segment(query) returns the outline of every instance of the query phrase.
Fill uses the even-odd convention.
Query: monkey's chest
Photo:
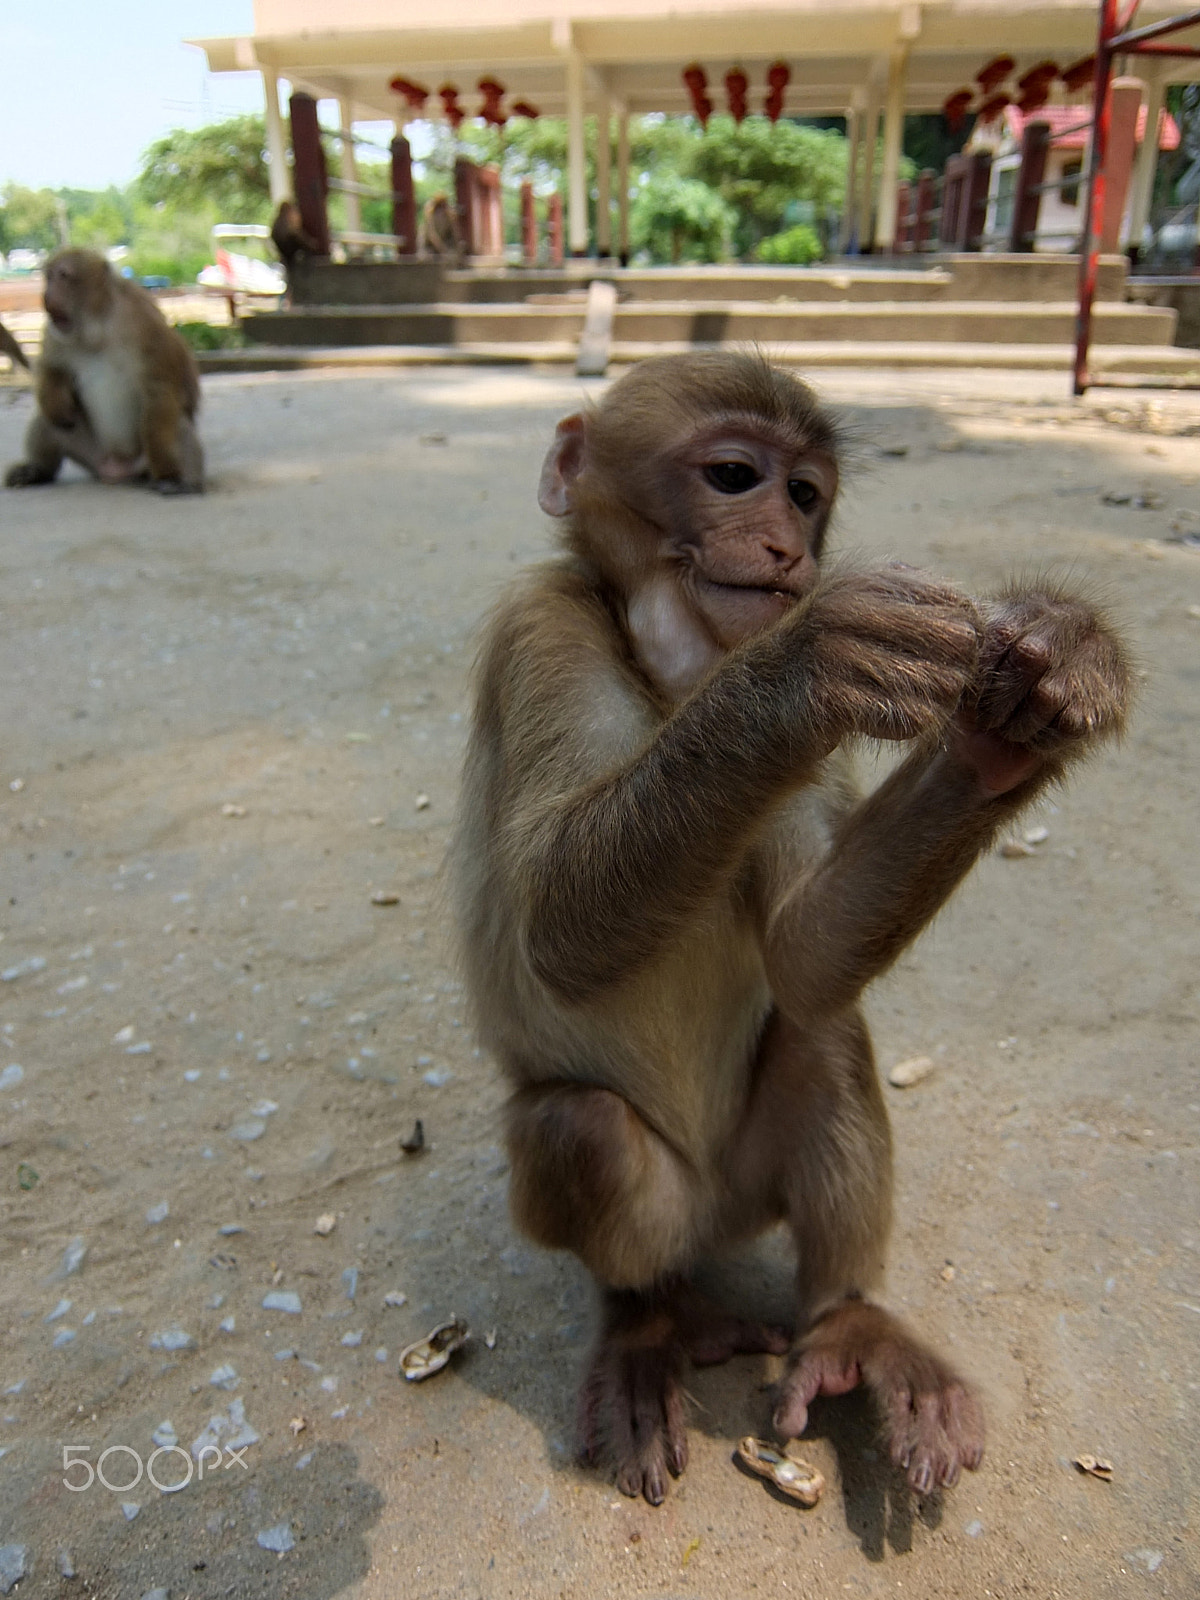
[[[139,376],[131,366],[109,355],[102,353],[79,358],[74,368],[75,385],[83,408],[97,441],[105,452],[132,458],[140,454],[141,414],[141,398]]]

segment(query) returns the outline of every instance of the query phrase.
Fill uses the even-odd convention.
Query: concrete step
[[[665,302],[618,305],[613,339],[629,343],[813,343],[831,341],[1051,344],[1071,342],[1076,311],[1072,302],[1014,304],[1009,302],[766,304],[761,302]],[[568,300],[558,305],[453,305],[333,307],[299,307],[247,315],[242,325],[250,342],[280,345],[446,345],[578,341],[583,325],[583,304]],[[1094,309],[1098,344],[1171,345],[1177,314],[1170,309],[1103,302]]]
[[[241,350],[206,352],[197,357],[202,373],[320,370],[330,368],[380,369],[430,365],[473,365],[574,366],[577,344],[570,340],[474,344],[328,347],[259,346]],[[1066,381],[1073,367],[1074,351],[1072,344],[952,344],[943,342],[842,340],[833,342],[768,344],[760,347],[770,360],[804,370],[838,366],[919,369],[995,369],[1061,371]],[[1095,378],[1120,377],[1200,389],[1200,351],[1157,345],[1096,345],[1091,350],[1091,372]],[[616,343],[611,352],[612,363],[619,366],[647,358],[697,348],[689,343]]]

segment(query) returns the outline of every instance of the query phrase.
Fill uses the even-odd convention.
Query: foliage
[[[779,265],[808,265],[821,259],[824,253],[822,242],[816,231],[808,224],[796,224],[786,230],[762,239],[755,249],[755,259],[761,262]]]
[[[233,325],[219,325],[202,322],[187,321],[175,324],[175,331],[181,335],[193,351],[200,352],[242,348],[245,344],[245,337],[240,327]]]
[[[0,250],[7,252],[15,247],[48,251],[56,248],[62,241],[60,229],[61,202],[50,189],[35,190],[10,182],[0,192]]]
[[[242,115],[194,130],[176,129],[152,144],[146,151],[135,187],[140,197],[151,203],[183,208],[193,207],[214,208],[228,221],[262,222],[271,220],[264,117],[256,115]]]
[[[687,157],[687,173],[709,185],[736,212],[735,245],[739,257],[750,254],[761,238],[776,231],[789,203],[798,199],[813,201],[821,210],[841,202],[844,192],[848,142],[836,132],[811,129],[785,120],[773,125],[763,116],[749,116],[739,127],[730,116],[714,116]]]
[[[711,262],[729,258],[732,235],[738,219],[735,212],[709,185],[666,168],[653,171],[637,190],[630,214],[631,245],[635,251],[646,250],[653,260],[671,262]]]

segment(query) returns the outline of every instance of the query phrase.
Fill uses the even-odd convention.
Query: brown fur
[[[10,468],[5,479],[10,488],[52,482],[65,458],[74,460],[103,481],[118,482],[146,476],[163,493],[198,492],[203,489],[203,454],[194,424],[200,397],[198,373],[188,345],[168,324],[145,289],[114,274],[102,256],[85,250],[63,250],[47,261],[44,299],[49,319],[36,375],[38,411],[26,435],[26,460]]]
[[[809,1398],[867,1382],[878,1395],[892,1448],[920,1492],[981,1457],[982,1416],[961,1380],[883,1310],[860,1303],[881,1281],[891,1213],[891,1140],[859,998],[939,908],[1001,826],[1079,752],[1121,729],[1129,672],[1119,639],[1092,606],[1048,585],[977,606],[945,584],[903,568],[817,570],[837,486],[838,433],[804,385],[750,357],[699,355],[644,363],[611,389],[596,412],[561,423],[542,475],[542,506],[565,519],[564,556],[531,574],[497,611],[484,642],[452,867],[465,970],[480,1033],[515,1086],[507,1117],[515,1218],[545,1246],[572,1249],[593,1271],[605,1295],[604,1327],[580,1397],[585,1454],[612,1451],[621,1488],[658,1502],[684,1458],[677,1352],[765,1347],[761,1330],[705,1343],[686,1282],[701,1252],[787,1219],[797,1243],[800,1346],[777,1413],[784,1431],[803,1424]],[[858,797],[841,746],[854,734],[915,741],[912,753],[872,795]]]
[[[18,365],[29,370],[30,363],[19,343],[7,327],[0,323],[0,353],[8,357],[14,363],[14,368]]]

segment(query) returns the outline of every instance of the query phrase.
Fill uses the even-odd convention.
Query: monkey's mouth
[[[800,593],[778,584],[743,582],[731,580],[719,580],[705,576],[699,576],[701,588],[717,597],[726,596],[734,600],[744,597],[749,600],[757,596],[788,606],[800,599]]]
[[[56,329],[61,332],[68,332],[72,323],[69,316],[61,311],[47,306],[46,308],[48,316]]]

